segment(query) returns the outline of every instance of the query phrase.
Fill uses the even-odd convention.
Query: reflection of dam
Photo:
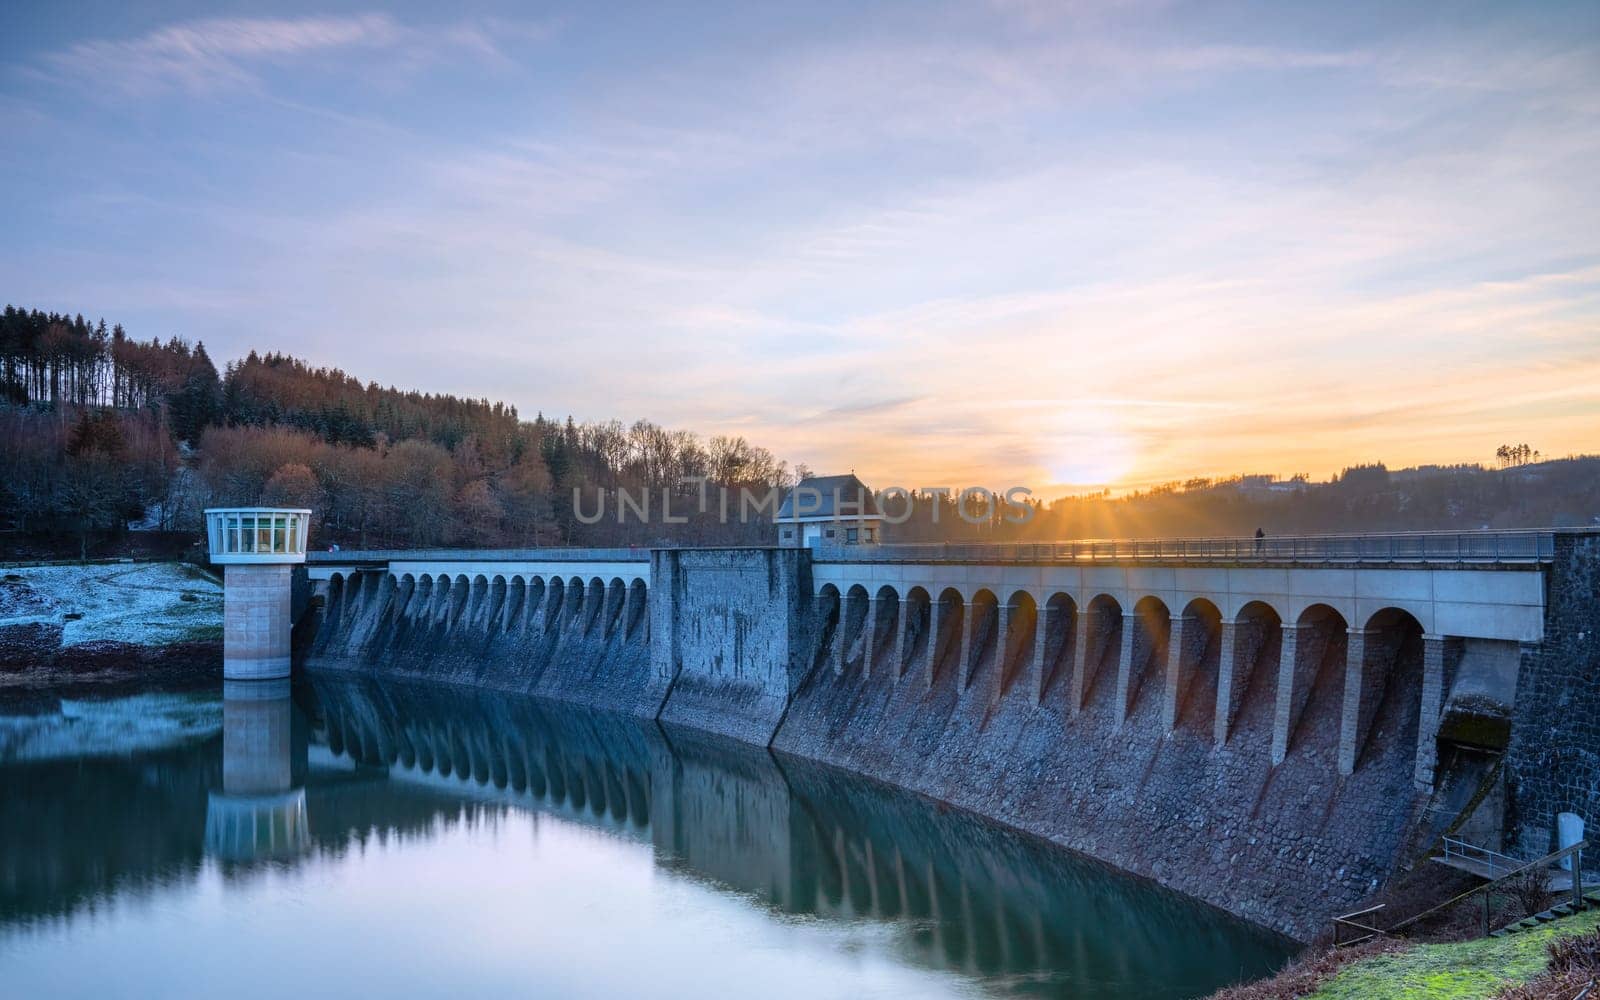
[[[227,882],[251,880],[259,870],[356,852],[372,840],[426,839],[515,810],[552,815],[643,845],[666,872],[750,897],[768,910],[848,926],[867,921],[902,958],[923,967],[1010,978],[1040,992],[1085,996],[1173,995],[1174,983],[1221,983],[1270,968],[1287,953],[1282,943],[1209,907],[926,800],[817,765],[635,719],[466,689],[441,689],[318,678],[294,691],[294,703],[261,688],[226,692],[223,735],[131,755],[0,766],[0,927],[58,918],[129,895],[151,895],[215,872]]]
[[[777,911],[832,919],[893,921],[902,928],[899,947],[919,964],[993,975],[1065,976],[1082,995],[1123,995],[1131,982],[1224,982],[1246,969],[1265,969],[1284,954],[1281,943],[1202,904],[920,798],[797,759],[776,760],[764,751],[679,730],[662,731],[648,723],[467,690],[422,689],[318,679],[312,738],[326,741],[330,753],[396,784],[456,787],[470,796],[553,811],[628,836],[649,836],[660,865],[750,894]]]

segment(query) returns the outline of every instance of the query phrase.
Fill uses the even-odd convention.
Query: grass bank
[[[1600,925],[1600,910],[1590,910],[1514,935],[1457,942],[1405,944],[1384,941],[1361,953],[1324,952],[1301,960],[1273,979],[1216,993],[1214,1000],[1434,1000],[1489,1000],[1506,995],[1548,996],[1555,1000],[1570,1000],[1572,993],[1559,992],[1565,987],[1539,985],[1551,964],[1550,943],[1596,932]],[[1533,983],[1532,992],[1508,992]]]

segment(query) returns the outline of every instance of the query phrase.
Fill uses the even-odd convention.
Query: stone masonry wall
[[[811,609],[810,553],[806,549],[752,549],[658,550],[652,561],[654,636],[651,670],[658,685],[664,680],[670,685],[660,717],[662,722],[692,727],[761,745],[768,744],[789,702],[790,693],[809,665]]]
[[[1554,829],[1558,812],[1569,811],[1583,816],[1589,840],[1600,836],[1600,536],[1556,536],[1556,559],[1547,578],[1545,634],[1541,647],[1524,647],[1516,697],[1507,767],[1511,809],[1508,835],[1515,849],[1534,856],[1557,849]],[[1600,868],[1600,850],[1590,850],[1583,860],[1586,869]]]

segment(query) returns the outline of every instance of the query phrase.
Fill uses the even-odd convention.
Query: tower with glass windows
[[[305,509],[259,508],[211,508],[206,510],[210,562],[224,567],[224,678],[228,680],[255,680],[285,678],[290,675],[291,595],[293,566],[304,563],[310,511]]]

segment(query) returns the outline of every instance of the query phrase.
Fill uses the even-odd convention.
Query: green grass
[[[1447,944],[1422,944],[1402,953],[1376,956],[1350,965],[1312,995],[1313,1000],[1479,1000],[1489,998],[1504,986],[1526,982],[1544,970],[1547,962],[1546,944],[1554,937],[1579,934],[1600,926],[1600,910],[1592,910],[1514,935]]]

